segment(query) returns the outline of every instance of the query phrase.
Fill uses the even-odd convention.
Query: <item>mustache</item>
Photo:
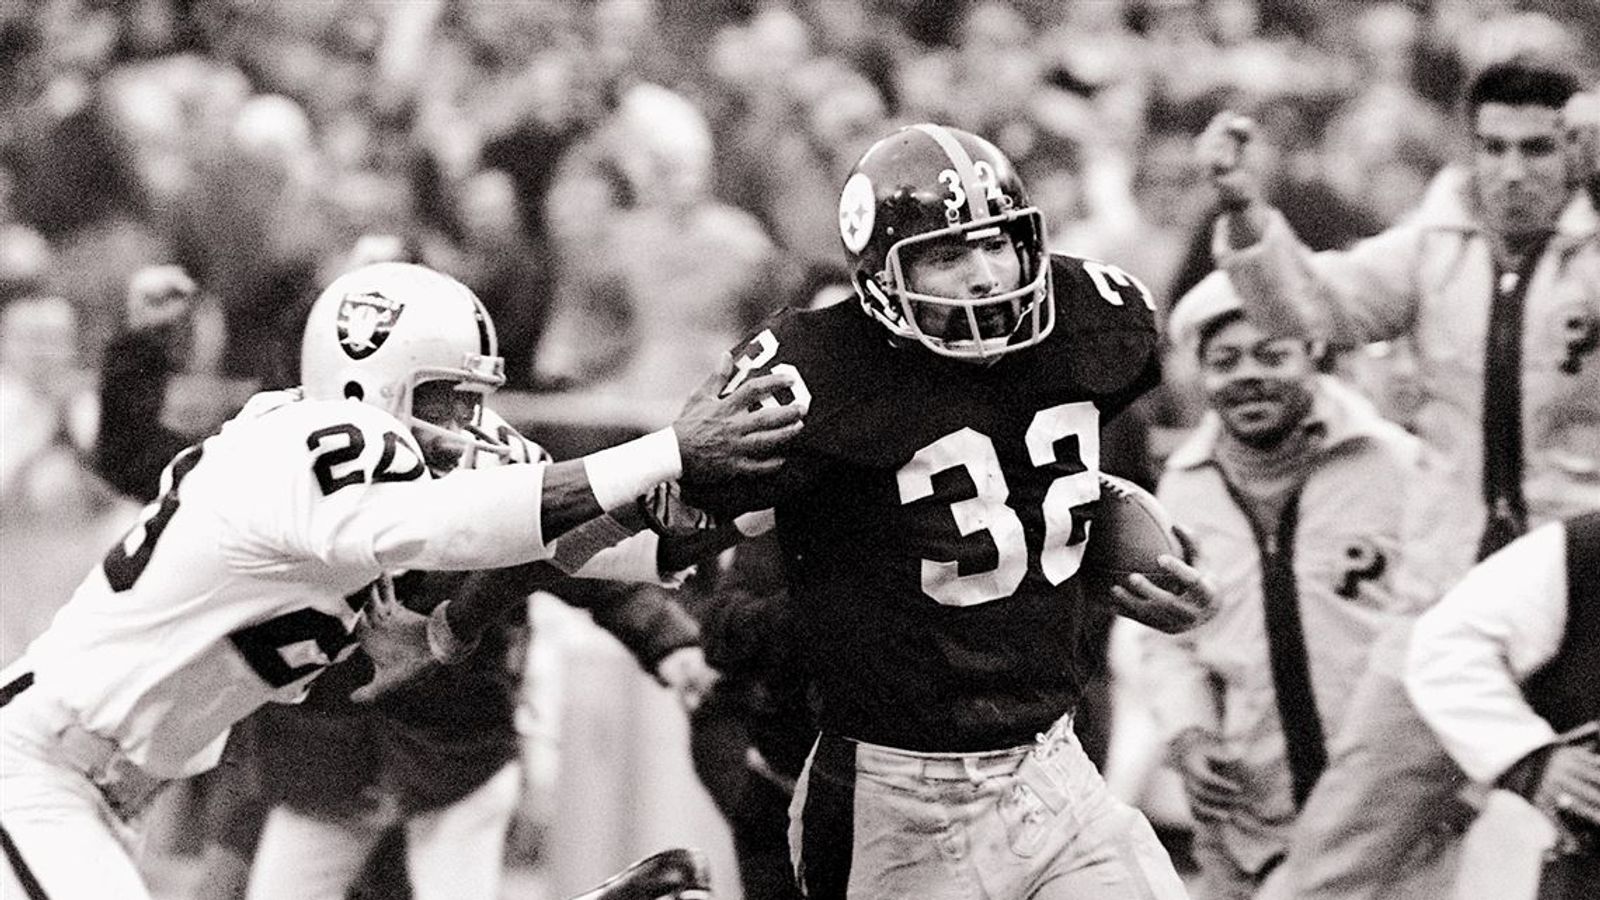
[[[1014,330],[1019,319],[1011,309],[1000,306],[989,306],[975,311],[978,327],[983,336],[992,337]],[[967,340],[976,339],[971,330],[965,310],[952,315],[940,337],[946,340]]]
[[[1284,386],[1263,381],[1252,380],[1232,384],[1218,391],[1215,396],[1217,404],[1226,405],[1257,401],[1274,401],[1281,400],[1287,395]]]

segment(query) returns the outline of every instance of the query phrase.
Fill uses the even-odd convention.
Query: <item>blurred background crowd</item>
[[[1145,281],[1162,311],[1210,270],[1211,193],[1193,161],[1192,139],[1224,107],[1255,115],[1263,130],[1270,196],[1312,248],[1339,247],[1395,222],[1461,145],[1451,106],[1465,73],[1511,43],[1554,44],[1591,72],[1600,53],[1600,4],[1562,0],[1010,0],[404,0],[11,0],[0,7],[0,664],[14,659],[128,520],[132,510],[84,462],[98,421],[94,383],[104,349],[124,327],[124,298],[131,275],[148,264],[181,264],[201,290],[179,376],[171,382],[162,414],[172,428],[198,437],[215,427],[253,390],[295,384],[300,324],[318,289],[374,241],[386,240],[472,286],[493,313],[510,377],[501,412],[559,450],[562,430],[663,424],[717,356],[775,308],[835,298],[847,283],[836,228],[838,186],[861,150],[896,124],[940,120],[989,137],[1015,161],[1047,219],[1053,249],[1112,261]],[[675,755],[671,706],[618,702],[596,696],[621,731],[588,728],[597,746],[653,741],[659,755]],[[1347,364],[1386,412],[1404,423],[1407,399],[1402,352],[1380,346]],[[1176,390],[1143,408],[1149,456],[1157,462],[1198,413]],[[545,660],[535,691],[549,700],[564,685],[604,693]],[[557,622],[535,644],[580,635],[584,623]],[[667,808],[697,788],[688,777],[654,799]],[[641,810],[646,798],[617,796],[618,808]],[[611,844],[622,855],[652,847]]]

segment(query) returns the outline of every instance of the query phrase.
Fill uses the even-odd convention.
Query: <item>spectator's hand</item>
[[[1172,760],[1182,779],[1191,810],[1197,819],[1204,821],[1222,821],[1243,801],[1243,790],[1233,773],[1237,767],[1237,761],[1226,749],[1218,737],[1198,728],[1189,728],[1179,734],[1172,742]]]
[[[1208,576],[1179,559],[1169,555],[1161,555],[1157,560],[1169,577],[1162,580],[1177,590],[1168,590],[1144,575],[1134,574],[1109,589],[1111,606],[1117,613],[1168,634],[1174,634],[1189,630],[1209,620],[1216,613],[1215,590]]]
[[[154,265],[141,268],[130,277],[127,288],[126,309],[128,326],[131,331],[142,331],[161,327],[183,320],[192,310],[196,293],[196,285],[187,273],[178,265]]]
[[[656,667],[656,674],[661,683],[673,691],[686,712],[693,713],[721,675],[706,662],[702,648],[695,646],[677,648],[659,661]]]
[[[1259,175],[1248,165],[1247,150],[1257,131],[1254,120],[1225,109],[1216,115],[1194,142],[1196,159],[1202,170],[1207,173],[1223,208],[1233,210],[1241,209],[1261,201],[1263,195]]]
[[[731,355],[725,354],[718,372],[710,377],[691,395],[673,427],[678,439],[684,479],[711,483],[739,475],[767,473],[778,469],[784,461],[777,451],[800,432],[810,397],[801,394],[784,402],[779,392],[788,392],[797,381],[791,374],[775,373],[742,379],[727,396],[720,396],[734,370]],[[771,405],[761,405],[770,397]]]
[[[1543,776],[1533,796],[1533,805],[1559,823],[1565,818],[1600,828],[1600,751],[1584,745],[1570,745],[1556,748],[1547,760]]]
[[[428,644],[427,626],[429,617],[406,608],[394,595],[392,582],[386,577],[379,580],[356,631],[357,639],[374,663],[375,673],[372,681],[352,692],[351,699],[357,702],[371,702],[415,678],[437,663]]]

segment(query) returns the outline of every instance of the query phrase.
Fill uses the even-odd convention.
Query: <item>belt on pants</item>
[[[75,722],[69,722],[55,730],[44,744],[45,753],[50,761],[79,773],[95,786],[113,813],[124,822],[131,821],[145,811],[168,781],[148,773],[128,760],[115,740],[94,733]],[[0,706],[8,705],[33,685],[34,675],[29,671],[0,687]]]
[[[1071,718],[1070,714],[1057,721],[1049,730],[1038,735],[1034,743],[988,751],[964,752],[923,752],[884,746],[825,733],[818,740],[825,742],[842,742],[853,747],[858,771],[868,771],[886,774],[896,774],[932,780],[964,780],[978,783],[990,778],[1012,774],[1034,752],[1047,751],[1071,735]]]

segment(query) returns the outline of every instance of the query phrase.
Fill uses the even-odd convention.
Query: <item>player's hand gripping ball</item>
[[[1188,563],[1194,557],[1190,543],[1155,497],[1131,481],[1101,473],[1101,496],[1094,513],[1081,569],[1089,598],[1106,603],[1120,614],[1167,633],[1183,632],[1208,620],[1215,611],[1214,592],[1205,576]]]

